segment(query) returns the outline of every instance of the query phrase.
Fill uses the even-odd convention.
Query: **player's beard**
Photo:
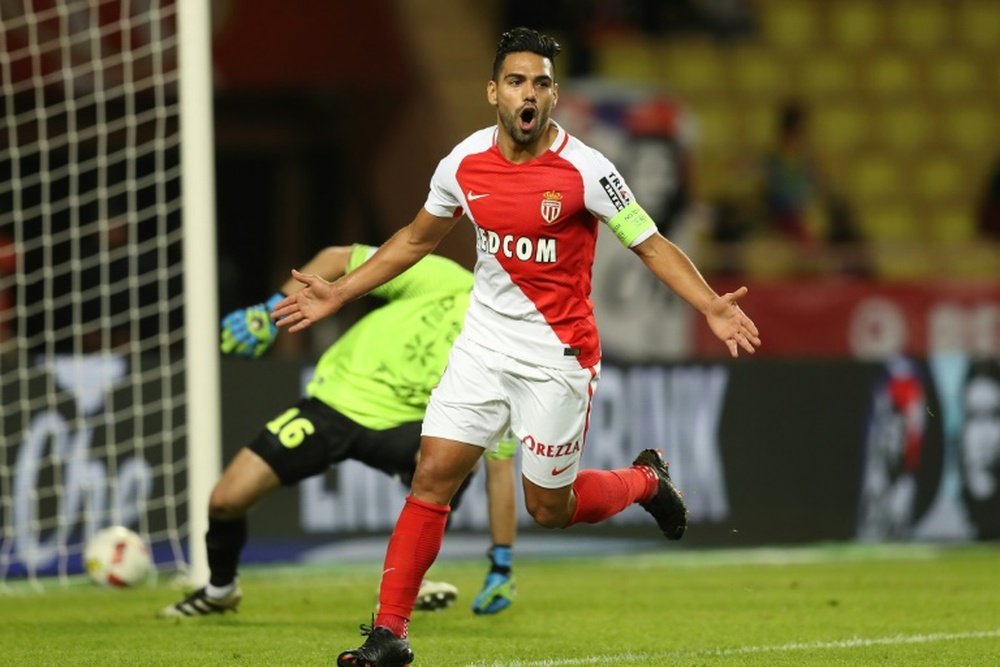
[[[523,147],[530,146],[539,140],[548,127],[550,113],[548,108],[537,106],[535,110],[534,125],[526,132],[520,128],[520,118],[524,108],[520,109],[513,113],[501,109],[499,115],[501,123],[515,143]]]

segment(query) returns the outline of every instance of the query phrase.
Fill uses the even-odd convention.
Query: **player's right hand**
[[[293,333],[304,330],[316,322],[337,312],[346,303],[335,294],[334,284],[315,274],[306,274],[293,269],[291,273],[293,278],[303,285],[303,289],[290,296],[284,298],[272,306],[271,318],[280,328],[286,328]]]
[[[250,358],[258,358],[272,345],[278,333],[278,327],[270,320],[270,312],[274,304],[284,298],[283,294],[277,293],[264,302],[233,311],[224,317],[221,323],[221,333],[220,348],[223,353]]]

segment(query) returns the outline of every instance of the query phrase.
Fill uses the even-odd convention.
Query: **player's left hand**
[[[710,305],[706,315],[710,328],[717,337],[724,342],[733,358],[738,357],[740,348],[752,355],[761,344],[758,329],[751,319],[746,315],[736,302],[748,293],[747,287],[743,286],[737,290],[715,298]]]
[[[514,589],[514,580],[512,575],[506,575],[491,571],[487,576],[482,590],[472,603],[472,611],[478,615],[496,614],[508,608],[513,603]]]
[[[270,319],[269,315],[273,305],[283,299],[284,295],[277,293],[265,302],[235,310],[224,317],[221,323],[220,348],[224,354],[231,354],[249,358],[258,358],[272,345],[278,333],[278,328]]]

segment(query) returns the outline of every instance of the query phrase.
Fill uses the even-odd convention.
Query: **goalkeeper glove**
[[[506,546],[494,546],[489,553],[492,565],[491,571],[487,575],[483,588],[472,604],[472,611],[478,615],[495,614],[507,608],[512,604],[515,591],[514,579],[511,570],[511,548]]]
[[[272,345],[278,333],[278,327],[270,320],[270,312],[285,295],[276,293],[265,302],[233,311],[224,317],[221,323],[221,340],[220,349],[225,354],[232,354],[248,358],[258,358]]]

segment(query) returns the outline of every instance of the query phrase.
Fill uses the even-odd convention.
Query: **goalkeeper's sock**
[[[431,503],[419,500],[411,495],[406,500],[389,541],[384,562],[379,597],[379,611],[374,622],[375,627],[386,627],[398,637],[405,638],[410,618],[421,581],[436,558],[442,542],[450,506]]]
[[[223,586],[215,586],[210,583],[206,585],[205,592],[208,598],[216,600],[221,600],[229,597],[237,588],[237,583],[235,579],[228,584]]]
[[[210,574],[210,585],[221,588],[235,582],[240,555],[247,538],[247,521],[245,516],[228,520],[209,518],[209,527],[205,537]]]
[[[648,474],[643,467],[634,466],[608,471],[588,469],[580,471],[573,485],[573,491],[576,497],[576,507],[573,515],[565,527],[580,523],[597,523],[617,514],[635,502],[646,500],[656,493],[658,483],[656,478]]]
[[[488,554],[491,562],[491,571],[508,577],[512,568],[512,551],[510,545],[493,545]]]

